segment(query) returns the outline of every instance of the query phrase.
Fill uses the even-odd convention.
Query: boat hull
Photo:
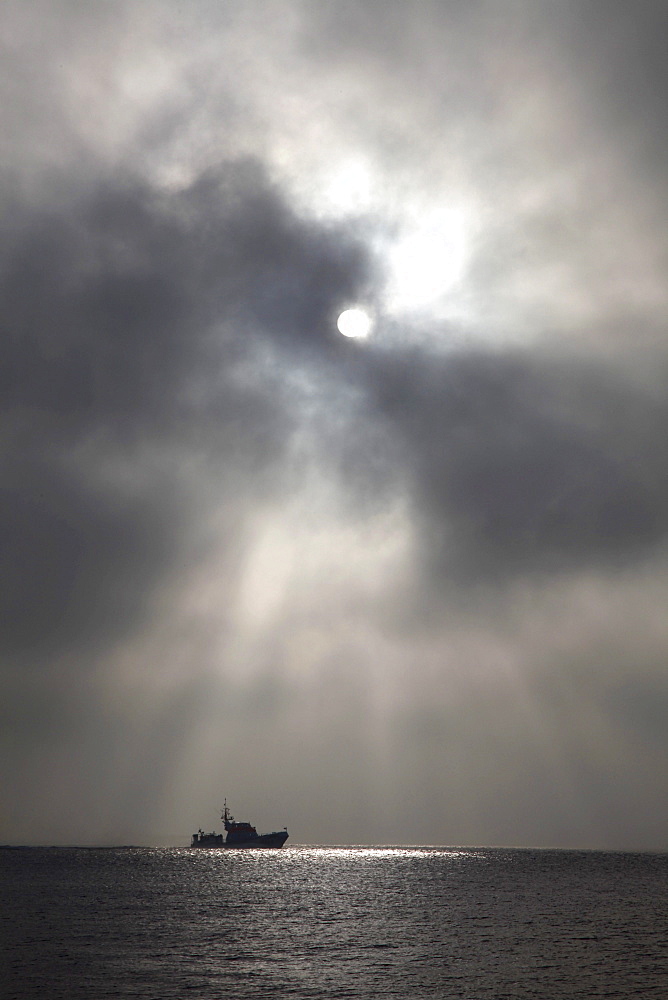
[[[247,846],[254,846],[262,848],[270,848],[274,849],[278,848],[282,848],[288,837],[287,831],[283,831],[258,836],[256,844],[250,844]],[[236,845],[228,845],[232,847]]]

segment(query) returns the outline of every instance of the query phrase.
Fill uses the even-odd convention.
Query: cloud
[[[11,803],[6,839],[142,839],[207,823],[219,786],[259,823],[269,803],[302,839],[443,840],[646,846],[662,843],[664,817],[655,800],[665,758],[654,709],[665,697],[666,382],[665,139],[657,126],[665,100],[662,5],[512,3],[501,13],[489,3],[260,3],[33,4],[3,3],[0,331],[2,657],[6,801]],[[461,221],[462,265],[432,302],[398,310],[388,296],[388,273],[398,247],[449,219]],[[374,311],[374,333],[362,344],[336,333],[337,312],[356,303]],[[396,787],[405,789],[406,811],[396,814]],[[350,176],[363,179],[363,193],[345,190]]]
[[[97,637],[136,625],[155,580],[175,561],[190,519],[202,513],[187,471],[196,454],[203,454],[231,500],[239,516],[238,491],[252,496],[263,471],[284,455],[295,418],[281,377],[255,358],[270,344],[278,369],[295,350],[323,350],[332,338],[332,315],[366,280],[365,254],[353,238],[295,217],[255,162],[231,163],[179,194],[160,194],[137,179],[100,179],[81,195],[60,180],[58,209],[22,204],[8,195],[2,271],[4,452],[3,587],[9,601],[4,641],[14,650],[50,642],[62,647],[82,633]]]
[[[500,580],[527,573],[554,573],[594,565],[611,570],[652,555],[665,539],[668,528],[668,460],[661,430],[666,419],[663,397],[630,381],[617,367],[522,350],[475,350],[452,351],[439,357],[421,352],[395,356],[373,374],[376,401],[404,470],[416,521],[423,533],[423,549],[438,572],[455,580]]]

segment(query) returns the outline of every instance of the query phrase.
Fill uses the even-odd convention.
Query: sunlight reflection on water
[[[5,900],[6,972],[0,972],[1,995],[23,998],[143,997],[152,1000],[193,996],[241,999],[280,996],[308,999],[331,997],[366,998],[496,998],[570,1000],[575,996],[598,997],[661,996],[661,963],[668,959],[665,933],[667,855],[393,846],[293,846],[280,851],[163,849],[99,850],[30,849],[0,852]]]

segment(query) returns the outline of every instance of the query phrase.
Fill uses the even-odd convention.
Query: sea
[[[5,848],[0,850],[1,931],[0,996],[5,1000],[77,998],[198,998],[301,998],[384,998],[452,1000],[568,1000],[598,998],[668,998],[668,854],[589,851],[417,847],[292,847],[276,850],[106,848]]]

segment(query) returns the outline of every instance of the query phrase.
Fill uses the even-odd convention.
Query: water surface
[[[485,849],[288,847],[280,851],[125,849],[1,849],[3,965],[0,969],[0,995],[7,998],[200,998],[459,998],[500,1000],[598,998],[662,998],[668,996],[668,854]]]

